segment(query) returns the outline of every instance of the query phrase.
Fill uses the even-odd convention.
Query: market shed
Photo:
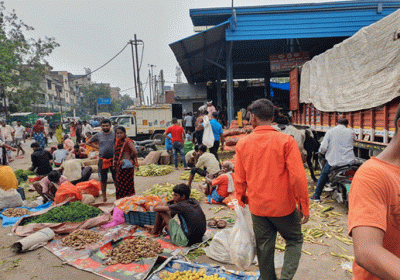
[[[233,80],[261,78],[265,81],[264,95],[269,98],[270,88],[269,81],[271,77],[287,76],[291,68],[301,64],[324,52],[359,31],[362,27],[367,26],[385,17],[400,8],[400,1],[342,1],[337,2],[305,4],[275,5],[248,7],[198,9],[189,10],[194,27],[198,30],[205,30],[194,35],[171,44],[169,44],[189,83],[203,83],[211,81],[217,83],[217,104],[223,107],[221,80],[226,80],[226,103],[228,111],[228,121],[232,120],[234,115],[234,97]],[[252,102],[252,97],[247,95],[242,98],[247,98],[248,103]]]

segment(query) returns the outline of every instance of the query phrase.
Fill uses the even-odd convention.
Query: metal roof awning
[[[225,61],[225,34],[230,22],[226,21],[214,27],[176,42],[169,45],[173,52],[183,72],[189,83],[197,83],[206,82],[210,80],[215,80],[215,68],[218,67],[224,69],[225,65],[220,61]]]

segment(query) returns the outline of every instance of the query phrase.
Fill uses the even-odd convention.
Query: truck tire
[[[163,145],[165,145],[165,137],[164,135],[160,133],[157,133],[153,135],[152,139],[156,140],[158,144]]]

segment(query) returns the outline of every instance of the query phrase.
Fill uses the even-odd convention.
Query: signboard
[[[290,72],[290,110],[293,111],[299,110],[299,72],[297,67],[295,68],[293,68]]]
[[[111,104],[111,98],[97,98],[97,104],[100,105],[107,105]]]
[[[308,52],[296,52],[292,53],[278,54],[270,55],[270,64],[271,72],[275,72],[288,71],[292,69],[293,67],[301,65],[306,62],[310,60],[310,56]]]

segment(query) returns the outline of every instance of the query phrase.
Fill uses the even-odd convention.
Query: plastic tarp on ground
[[[21,219],[30,215],[30,214],[25,215],[18,217],[9,217],[2,215],[3,212],[8,209],[3,209],[0,213],[0,218],[2,218],[2,227],[12,226],[13,225],[19,221]],[[18,208],[22,208],[27,209],[31,212],[38,212],[48,208],[52,205],[53,202],[51,201],[33,208],[23,207],[16,207]]]
[[[400,32],[400,10],[369,26],[363,28],[351,37],[322,54],[315,57],[310,61],[304,64],[301,74],[300,93],[300,103],[312,103],[319,111],[334,112],[346,112],[367,109],[382,105],[400,96],[400,39],[395,40],[395,34]]]

